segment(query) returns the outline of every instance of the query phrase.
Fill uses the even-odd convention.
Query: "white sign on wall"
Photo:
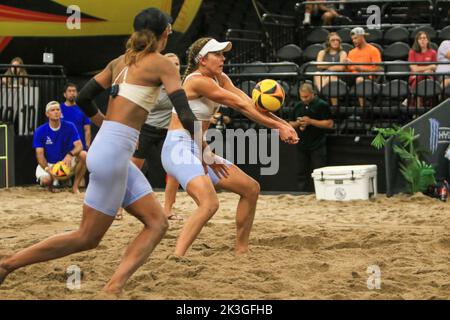
[[[38,87],[24,86],[10,87],[3,86],[0,92],[0,121],[6,122],[17,123],[18,125],[18,135],[32,135],[38,124],[39,89]]]

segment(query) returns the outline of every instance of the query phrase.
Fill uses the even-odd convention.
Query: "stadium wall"
[[[384,151],[377,150],[370,145],[372,137],[361,137],[355,141],[355,137],[347,136],[329,136],[327,145],[328,151],[328,161],[329,165],[345,165],[376,164],[378,168],[377,176],[378,186],[378,191],[382,193],[386,191],[386,175],[384,161]],[[275,175],[271,175],[261,176],[261,167],[268,168],[259,161],[255,164],[243,164],[237,165],[248,174],[260,182],[262,191],[274,191],[293,192],[297,191],[298,178],[297,154],[295,145],[288,145],[284,143],[280,143],[279,164],[279,172]],[[15,162],[15,185],[19,186],[35,184],[35,169],[37,164],[34,151],[32,147],[32,137],[24,136],[14,136]],[[153,154],[145,173],[154,188],[164,188],[165,184],[165,174],[162,168],[159,154]],[[249,155],[249,146],[247,142],[245,153]]]

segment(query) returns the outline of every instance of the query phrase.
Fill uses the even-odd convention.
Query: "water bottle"
[[[441,201],[446,202],[447,200],[448,195],[448,191],[445,185],[446,184],[443,184],[440,189],[439,192],[439,197]]]

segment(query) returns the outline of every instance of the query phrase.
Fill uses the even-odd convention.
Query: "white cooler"
[[[353,166],[334,166],[319,168],[314,170],[312,177],[314,180],[316,199],[321,200],[333,200],[337,201],[360,200],[366,200],[377,195],[377,165],[355,165]]]

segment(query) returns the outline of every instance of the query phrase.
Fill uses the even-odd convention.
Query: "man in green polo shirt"
[[[299,94],[301,101],[295,105],[293,117],[293,121],[289,122],[293,128],[297,130],[300,140],[298,144],[299,166],[299,185],[300,191],[313,191],[311,174],[314,169],[326,166],[327,162],[326,143],[326,129],[332,129],[334,124],[332,119],[330,119],[330,109],[328,103],[315,96],[312,84],[306,83],[299,88]]]

